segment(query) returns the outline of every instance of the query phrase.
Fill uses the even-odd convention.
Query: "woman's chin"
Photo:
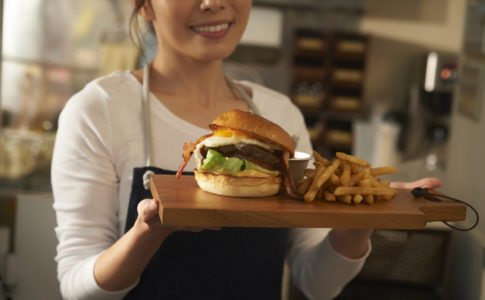
[[[223,60],[227,58],[231,55],[233,51],[228,51],[227,49],[219,50],[218,52],[216,48],[215,50],[211,51],[205,51],[196,56],[198,60],[203,61],[209,62],[214,61],[218,61]]]

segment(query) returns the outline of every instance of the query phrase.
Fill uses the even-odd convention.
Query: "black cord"
[[[473,211],[476,217],[475,223],[470,227],[468,228],[463,228],[457,227],[448,223],[449,222],[445,221],[442,222],[451,228],[460,231],[470,231],[472,230],[478,225],[479,221],[479,214],[477,210],[471,205],[465,201],[454,198],[444,195],[440,194],[430,193],[427,188],[416,187],[418,188],[414,188],[411,192],[412,193],[414,197],[421,197],[434,202],[439,202],[443,201],[437,197],[439,197],[446,198],[463,204],[469,208]]]

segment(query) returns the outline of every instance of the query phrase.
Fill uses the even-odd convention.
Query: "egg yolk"
[[[237,131],[230,129],[219,129],[213,133],[214,136],[225,137],[248,137],[247,135],[242,132]]]

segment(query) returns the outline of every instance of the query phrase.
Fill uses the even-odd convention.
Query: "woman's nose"
[[[206,11],[216,12],[225,8],[226,4],[226,0],[202,0],[201,5],[201,11],[205,12]],[[181,0],[183,1],[185,0]]]

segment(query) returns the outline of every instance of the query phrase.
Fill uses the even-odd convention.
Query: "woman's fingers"
[[[187,231],[196,232],[200,232],[204,230],[210,230],[217,231],[221,229],[221,227],[193,227],[180,226],[176,227],[173,227],[174,231]]]
[[[391,182],[390,186],[393,188],[409,189],[413,189],[417,187],[428,188],[432,189],[437,188],[442,186],[442,182],[439,178],[427,177],[429,178],[424,178],[417,180],[413,182]]]
[[[137,207],[138,217],[141,221],[150,225],[155,225],[157,224],[162,225],[159,216],[158,212],[159,208],[159,203],[154,199],[145,199],[140,201]],[[174,231],[183,231],[200,232],[204,230],[220,230],[222,227],[205,227],[183,226],[163,226],[165,230]]]
[[[151,224],[160,223],[160,219],[158,213],[158,206],[159,206],[158,202],[154,199],[145,199],[141,201],[140,201],[137,207],[137,210],[139,218],[144,222],[148,224]]]

